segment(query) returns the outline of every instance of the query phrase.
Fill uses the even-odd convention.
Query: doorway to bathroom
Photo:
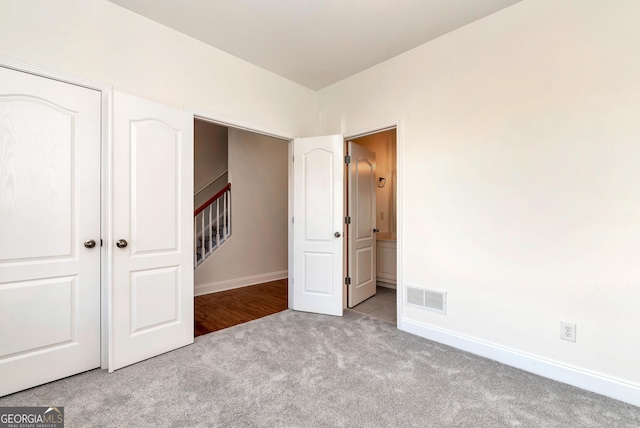
[[[395,127],[345,139],[345,149],[348,156],[350,142],[374,154],[375,164],[374,182],[375,200],[375,218],[372,224],[375,238],[375,242],[372,261],[374,265],[372,279],[375,285],[364,300],[354,299],[350,290],[347,300],[349,309],[391,322],[397,323],[397,159],[396,128]],[[357,206],[354,181],[359,174],[344,174],[352,182],[346,186],[348,210],[355,211]],[[347,257],[346,265],[350,278],[357,261],[349,259],[358,257],[357,248],[349,248],[345,253]],[[354,212],[348,212],[347,216],[351,217],[352,224],[348,226],[348,234],[347,245],[357,246],[355,236],[358,232],[354,226]],[[350,286],[354,288],[352,277]],[[355,162],[352,156],[351,162]]]

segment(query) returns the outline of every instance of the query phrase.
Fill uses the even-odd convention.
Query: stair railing
[[[194,211],[194,268],[203,262],[217,250],[224,241],[230,237],[231,233],[231,185],[229,182],[226,186]]]

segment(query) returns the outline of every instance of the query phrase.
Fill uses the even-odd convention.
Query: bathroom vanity
[[[377,281],[381,286],[385,286],[391,288],[396,288],[397,268],[397,248],[396,233],[394,232],[377,233]]]

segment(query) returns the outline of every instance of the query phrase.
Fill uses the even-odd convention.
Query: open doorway
[[[239,323],[287,309],[288,237],[288,186],[289,140],[270,136],[196,118],[194,126],[194,215],[195,238],[194,243],[194,282],[196,335],[218,330],[220,325],[228,326],[227,321],[235,318]],[[226,188],[230,189],[226,198],[211,209],[199,212],[208,202]],[[270,299],[269,295],[281,295],[284,291],[284,300]],[[228,209],[228,219],[221,214]]]
[[[380,170],[385,175],[379,174],[379,178],[383,178],[380,188],[394,189],[386,197],[382,197],[380,201],[387,201],[385,203],[390,204],[388,209],[377,210],[379,208],[374,208],[375,217],[380,217],[389,226],[384,228],[384,233],[394,233],[396,229],[396,216],[397,203],[396,188],[397,187],[396,180],[397,175],[396,170],[397,158],[396,153],[397,149],[394,145],[395,141],[395,125],[394,127],[366,134],[367,135],[362,134],[354,137],[351,139],[359,139],[374,134],[382,134],[383,137],[393,137],[391,140],[392,144],[387,144],[383,147],[375,149],[386,155],[387,154],[390,156],[385,156],[387,159],[385,163],[389,164],[394,167]],[[202,294],[233,289],[245,286],[269,281],[269,279],[256,280],[256,276],[249,279],[255,280],[254,282],[242,284],[238,284],[235,279],[231,279],[228,281],[218,281],[217,283],[199,284],[200,281],[196,280],[196,294]],[[289,155],[286,160],[289,164],[282,167],[282,172],[288,172],[288,183],[290,187],[295,182],[293,173],[294,147],[298,147],[289,139],[285,139],[286,137],[275,138],[281,142],[286,144],[289,150]],[[289,211],[289,215],[287,218],[286,214],[287,210],[292,210],[292,204],[294,200],[292,196],[294,192],[292,192],[287,202],[282,210],[284,220],[289,233],[284,232],[280,235],[288,240],[288,235],[291,236],[294,217],[291,215],[294,211]],[[337,140],[337,144],[332,152],[338,156],[334,158],[337,161],[344,153],[342,147],[344,141],[341,137]],[[292,281],[287,284],[288,290],[288,307],[294,307],[296,303],[292,306],[293,291],[294,287]],[[233,166],[230,163],[229,170],[230,181],[233,185],[235,190],[237,176]],[[238,225],[234,220],[234,233],[231,240],[232,242],[238,240]],[[381,285],[385,291],[392,290],[393,282],[389,281],[382,281],[386,283]],[[286,267],[282,272],[282,277],[287,277],[291,278],[291,264],[289,264],[289,272]],[[261,163],[257,164],[256,168],[263,168],[267,165],[266,158],[260,157]],[[287,252],[290,263],[293,259],[292,258],[291,247],[289,247]],[[393,296],[387,296],[388,304],[394,305]],[[387,269],[391,275],[395,276],[396,270],[394,265],[393,269]],[[337,225],[344,219],[344,217],[336,223],[337,230],[339,231],[343,227]],[[340,233],[336,232],[335,234],[333,229],[330,235],[340,237]],[[312,137],[310,140],[316,139],[321,140],[327,137]],[[230,161],[233,157],[230,145],[230,149],[229,157]],[[340,297],[340,308],[342,308],[343,301],[347,302]],[[395,262],[396,258],[392,256],[391,263]],[[229,133],[233,129],[241,131],[229,126]],[[342,178],[335,182],[338,183],[343,183]],[[301,159],[303,158],[296,155],[295,160]],[[284,195],[288,192],[284,189],[281,194]],[[295,161],[295,165],[301,166],[302,164]],[[337,260],[343,260],[342,254]],[[339,290],[343,287],[336,287],[335,290]],[[389,319],[387,320],[393,322],[395,318]],[[236,199],[235,192],[232,201]],[[303,219],[303,217],[297,217],[294,219],[298,220],[299,218]],[[298,308],[298,310],[308,310],[303,308]],[[300,286],[296,280],[296,287]],[[261,133],[256,135],[264,137]],[[270,169],[275,169],[272,164]],[[385,263],[381,263],[381,267],[383,267]],[[224,268],[229,267],[225,263]],[[375,316],[380,314],[372,314],[368,314]],[[315,194],[314,191],[308,194]],[[296,220],[296,227],[299,223]],[[384,131],[389,131],[385,135]],[[334,141],[337,136],[333,136]],[[375,137],[370,137],[370,139],[375,139]],[[296,234],[296,236],[301,236],[300,234]],[[340,196],[343,192],[339,192]],[[268,201],[267,204],[272,205]],[[342,203],[338,204],[342,207]],[[342,208],[340,208],[340,212],[342,212]],[[337,268],[334,272],[338,272]],[[223,284],[223,288],[219,286]],[[252,287],[244,287],[248,289]],[[340,309],[340,313],[342,313],[342,309]],[[247,279],[246,277],[240,279]],[[298,197],[296,200],[300,200]],[[254,217],[256,213],[253,213]],[[302,279],[304,276],[300,276]]]
[[[366,295],[357,299],[352,299],[350,289],[347,297],[348,307],[352,310],[394,323],[397,323],[397,297],[396,292],[397,268],[397,170],[396,127],[344,140],[345,150],[349,151],[348,147],[350,142],[362,148],[361,152],[372,152],[375,163],[374,183],[375,201],[375,219],[371,226],[375,232],[375,242],[373,253],[373,277],[375,285]],[[353,190],[355,186],[347,184],[347,207],[351,206],[355,196],[349,193],[349,188]],[[356,231],[350,230],[347,242],[347,247],[357,241],[351,238]],[[354,272],[348,272],[351,282],[350,287],[355,288]],[[348,248],[345,252],[347,259],[356,253]],[[348,259],[345,264],[348,270],[353,270],[354,263],[349,263]],[[345,174],[348,180],[354,180],[354,174]],[[348,212],[347,216],[351,219],[355,213]],[[350,161],[355,162],[355,158]]]

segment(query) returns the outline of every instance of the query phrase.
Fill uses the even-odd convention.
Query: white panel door
[[[294,166],[293,191],[294,204],[293,243],[293,310],[343,316],[343,289],[344,277],[342,268],[344,211],[343,204],[344,152],[342,135],[294,139],[293,145]]]
[[[114,91],[113,196],[114,211],[112,245],[114,267],[109,362],[110,371],[192,343],[194,339],[193,276],[193,116],[188,112]]]
[[[352,307],[371,297],[376,294],[376,201],[376,154],[369,150],[350,141],[348,145],[348,153],[351,159],[349,166],[348,193],[348,214],[351,219],[351,223],[348,227],[348,274],[350,278],[350,283],[348,287],[348,307]]]
[[[0,67],[0,396],[38,385],[100,366],[100,174],[101,96],[100,92]],[[92,240],[96,245],[88,249],[83,243]]]

